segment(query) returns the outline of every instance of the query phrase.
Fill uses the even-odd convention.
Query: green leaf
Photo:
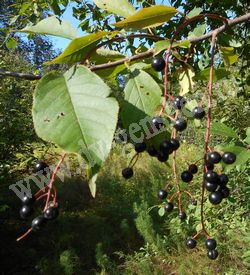
[[[236,138],[238,137],[236,132],[231,128],[227,126],[223,123],[219,122],[212,122],[211,128],[211,132],[216,135],[219,135],[227,137]]]
[[[228,71],[224,68],[213,69],[213,75],[214,81],[216,81],[224,78],[230,75],[230,72]],[[195,75],[195,79],[198,80],[205,80],[205,81],[209,80],[210,72],[210,68],[207,68],[202,71],[201,71]]]
[[[246,135],[247,135],[245,139],[243,140],[247,143],[250,144],[250,127],[248,127],[246,131]]]
[[[175,8],[161,5],[155,5],[155,6],[144,8],[135,13],[135,14],[128,17],[124,20],[113,24],[117,27],[122,28],[131,28],[140,29],[154,27],[159,26],[168,21],[175,15],[177,11]]]
[[[233,47],[222,47],[222,46],[219,48],[223,59],[226,66],[229,66],[233,64],[238,61],[238,56],[235,52]]]
[[[155,43],[154,48],[154,55],[157,55],[163,51],[167,50],[168,49],[170,44],[170,40],[168,39],[166,40],[162,40]],[[176,47],[185,48],[189,48],[191,44],[189,40],[184,40],[180,42],[174,42],[172,46],[173,48]]]
[[[117,61],[117,60],[125,58],[126,56],[117,51],[106,49],[108,48],[101,48],[97,49],[96,53],[91,56],[91,61],[92,61],[96,64],[100,64],[107,63],[113,61]]]
[[[47,64],[58,64],[67,63],[72,64],[80,61],[84,58],[86,57],[90,50],[94,48],[99,41],[108,33],[100,30],[99,32],[87,35],[83,37],[74,39],[71,42],[64,51],[63,53],[56,58],[49,62],[44,63]]]
[[[187,17],[191,17],[189,18],[196,16],[200,14],[203,10],[202,8],[198,8],[196,7],[190,11],[187,15]]]
[[[13,49],[17,46],[17,42],[16,39],[12,37],[13,38],[10,38],[6,44],[7,48],[9,49]]]
[[[155,113],[160,104],[161,100],[161,90],[159,86],[155,81],[149,74],[144,71],[136,69],[132,73],[129,80],[126,85],[124,90],[125,96],[125,101],[122,107],[122,112],[121,114],[123,123],[125,128],[128,129],[132,123],[138,123],[146,117],[149,116],[153,117]]]
[[[33,110],[33,117],[35,129],[39,137],[47,141],[55,143],[66,151],[76,153],[82,156],[92,168],[89,172],[91,178],[97,173],[110,151],[118,117],[118,104],[115,99],[109,97],[111,90],[99,77],[84,66],[80,66],[72,68],[63,75],[56,73],[50,73],[44,77],[39,81],[34,95]]]
[[[134,7],[126,0],[122,0],[116,1],[117,0],[112,1],[108,0],[94,0],[94,3],[100,8],[107,11],[121,16],[126,18],[127,17],[133,15],[136,11]]]
[[[164,207],[160,207],[158,211],[159,216],[162,216],[160,217],[164,216],[165,212]]]
[[[67,38],[68,39],[73,39],[77,38],[77,33],[76,31],[67,20],[59,20],[56,16],[52,16],[45,19],[44,19],[37,24],[32,26],[28,26],[21,30],[16,30],[14,31],[21,32],[35,34],[45,34],[50,35]]]
[[[206,24],[201,24],[201,25],[197,27],[191,32],[190,31],[188,37],[189,39],[192,38],[201,36],[205,33],[206,29]]]

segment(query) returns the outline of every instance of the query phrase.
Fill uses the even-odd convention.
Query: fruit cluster
[[[225,152],[221,157],[221,154],[215,151],[208,153],[208,157],[206,165],[207,172],[204,175],[205,182],[204,184],[207,191],[210,192],[209,196],[209,200],[212,204],[216,205],[220,203],[223,199],[228,198],[230,194],[230,189],[226,186],[229,180],[228,176],[227,175],[223,173],[219,174],[218,173],[214,171],[214,165],[219,163],[222,159],[222,161],[227,164],[231,164],[234,163],[236,159],[236,155],[234,153],[230,152]]]

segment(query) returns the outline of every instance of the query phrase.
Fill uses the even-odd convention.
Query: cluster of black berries
[[[228,176],[222,172],[219,176],[217,172],[213,171],[214,167],[214,164],[218,164],[221,160],[226,164],[230,164],[234,163],[236,159],[236,155],[234,153],[230,152],[225,152],[222,156],[217,152],[210,152],[208,155],[208,159],[206,164],[207,170],[207,171],[204,176],[205,181],[204,185],[205,185],[206,190],[210,192],[209,196],[209,200],[212,204],[216,205],[220,203],[224,198],[228,198],[230,194],[230,189],[226,186],[229,180]]]
[[[150,156],[155,157],[161,162],[166,162],[168,159],[170,154],[171,154],[175,151],[180,147],[180,142],[176,139],[172,138],[168,140],[166,139],[161,142],[158,149],[153,145],[147,145],[144,141],[140,143],[136,143],[134,144],[134,148],[137,153],[141,153],[145,151],[147,151]],[[156,130],[160,130],[164,125],[163,121],[161,117],[154,117],[151,122],[152,128]],[[131,178],[133,175],[133,169],[132,167],[128,167],[124,169],[123,168],[122,173],[123,177],[127,179]]]
[[[215,239],[209,238],[205,241],[205,246],[207,249],[208,250],[207,255],[209,259],[215,260],[218,256],[218,251],[216,249],[217,244]],[[195,248],[197,245],[197,241],[195,239],[191,238],[186,241],[186,246],[191,249]]]
[[[188,170],[183,171],[181,174],[181,178],[183,182],[187,182],[187,183],[192,181],[193,177],[193,174],[196,174],[198,172],[198,168],[196,164],[191,164],[190,166],[189,164]]]
[[[31,227],[33,231],[38,231],[41,227],[43,225],[47,222],[45,221],[56,219],[59,213],[58,206],[56,206],[52,204],[52,205],[47,208],[44,212],[43,215],[41,215],[37,217],[32,220]],[[22,201],[22,207],[19,212],[22,219],[26,219],[32,215],[34,211],[34,205],[36,201],[36,197],[31,194],[28,196],[27,194],[23,196]],[[46,175],[47,172],[46,169],[48,166],[44,161],[40,161],[35,165],[34,172],[36,173],[40,172]]]

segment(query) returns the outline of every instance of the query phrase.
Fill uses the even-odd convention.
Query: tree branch
[[[196,37],[189,39],[191,43],[197,43],[212,37],[215,32],[218,34],[236,25],[246,22],[250,20],[250,13],[248,13],[244,15],[231,20],[227,20],[227,24],[224,25],[204,35],[197,37]],[[109,68],[117,66],[123,64],[123,63],[140,59],[152,56],[154,52],[153,49],[148,50],[148,51],[129,57],[113,62],[111,62],[99,65],[94,65],[90,67],[90,70],[95,71]],[[41,79],[42,75],[37,75],[25,73],[19,73],[0,70],[0,77],[14,77],[29,80],[37,80]]]

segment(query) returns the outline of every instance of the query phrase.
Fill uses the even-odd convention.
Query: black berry
[[[171,143],[167,140],[165,140],[161,142],[160,147],[160,151],[166,154],[170,154],[169,153],[171,149]]]
[[[172,150],[176,151],[177,149],[178,151],[179,146],[180,148],[180,143],[177,139],[171,138],[170,141],[169,140]]]
[[[221,160],[221,155],[217,152],[210,152],[208,155],[208,161],[209,161],[215,164],[220,162]]]
[[[186,218],[187,217],[185,212],[181,211],[180,213],[179,211],[179,216],[180,220],[185,220]]]
[[[236,160],[236,155],[234,153],[230,152],[226,152],[222,155],[222,159],[224,163],[229,164],[233,164]]]
[[[196,206],[197,205],[197,201],[194,199],[192,199],[191,202],[192,205]]]
[[[58,207],[50,207],[46,209],[44,213],[44,218],[48,219],[46,220],[51,220],[56,219],[59,214],[59,212]]]
[[[46,223],[46,219],[42,216],[39,216],[34,219],[33,220],[31,226],[34,231],[36,231],[40,230],[42,226]]]
[[[28,218],[33,212],[33,208],[31,206],[25,205],[23,206],[21,207],[23,208],[21,208],[19,213],[21,218],[24,219]]]
[[[197,165],[193,164],[189,165],[188,171],[192,173],[192,174],[196,174],[198,172],[198,168]]]
[[[167,153],[159,152],[157,156],[158,160],[161,162],[166,162],[168,160],[169,156]]]
[[[212,192],[216,191],[217,187],[218,187],[217,183],[215,183],[205,182],[205,187],[207,191]]]
[[[173,210],[174,206],[171,202],[169,202],[165,204],[164,207],[165,211],[167,212],[171,212]]]
[[[228,183],[229,179],[227,175],[225,174],[220,174],[219,177],[219,182],[218,180],[219,185],[224,186]]]
[[[151,156],[157,156],[158,153],[155,147],[154,146],[150,146],[147,150],[148,154]]]
[[[47,172],[45,171],[48,169],[45,169],[49,167],[48,166],[44,161],[38,161],[34,168],[34,173],[42,172],[45,176]]]
[[[168,193],[163,189],[161,189],[158,193],[158,198],[161,199],[165,199],[167,197]]]
[[[217,244],[216,240],[214,239],[208,239],[205,241],[205,245],[208,250],[214,250],[216,248]]]
[[[35,200],[35,199],[30,193],[30,196],[26,195],[22,198],[22,204],[25,205],[29,205],[30,206],[34,204]]]
[[[129,179],[130,178],[133,176],[133,169],[129,167],[127,168],[126,168],[122,170],[122,174],[125,179]]]
[[[220,203],[222,201],[223,197],[221,193],[222,192],[216,191],[215,191],[209,194],[209,200],[212,204],[216,205]]]
[[[139,153],[140,153],[146,150],[146,146],[147,147],[145,142],[141,142],[143,143],[136,143],[134,146],[136,152]]]
[[[230,194],[230,189],[228,187],[224,186],[223,186],[219,188],[218,191],[219,192],[221,193],[223,199],[224,198],[228,198]]]
[[[163,121],[161,117],[155,117],[152,119],[152,123],[157,130],[161,129],[164,125]]]
[[[186,104],[186,100],[181,96],[178,96],[174,99],[173,104],[174,108],[177,109],[181,110],[184,106]]]
[[[188,171],[185,171],[181,173],[181,178],[183,182],[188,182],[192,181],[193,177],[193,174],[192,173]]]
[[[208,251],[207,255],[209,259],[214,260],[218,257],[218,251],[216,250],[208,250]]]
[[[195,107],[192,112],[194,118],[199,119],[200,119],[204,118],[205,114],[205,112],[203,108],[201,107]]]
[[[151,65],[154,70],[157,71],[161,71],[165,68],[166,64],[164,59],[162,58],[164,57],[158,56],[157,56],[153,58],[152,61]]]
[[[187,124],[186,120],[185,120],[182,118],[177,118],[174,122],[174,128],[178,131],[183,131],[187,128]]]
[[[205,173],[204,177],[206,181],[213,183],[217,183],[218,181],[218,174],[216,172],[209,170]]]
[[[186,246],[191,249],[195,248],[197,244],[196,240],[192,239],[188,239],[186,242]]]

